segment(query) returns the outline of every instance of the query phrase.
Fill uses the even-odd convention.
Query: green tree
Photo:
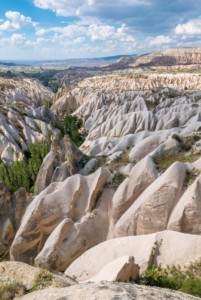
[[[81,119],[76,116],[71,115],[67,115],[62,119],[64,120],[58,121],[58,119],[55,123],[55,127],[57,127],[61,131],[63,135],[68,134],[71,138],[74,143],[79,147],[83,142],[84,140],[79,131],[80,128],[82,127],[83,123],[82,119]]]
[[[49,144],[44,142],[39,142],[30,145],[26,154],[28,159],[25,161],[15,161],[10,167],[4,163],[0,163],[0,180],[14,192],[17,191],[20,187],[24,187],[28,192],[32,190],[39,170],[44,158],[49,151]]]
[[[49,151],[49,144],[44,142],[38,142],[34,144],[31,144],[28,149],[29,155],[28,163],[29,171],[32,181],[35,182],[37,175],[44,158],[47,154]]]

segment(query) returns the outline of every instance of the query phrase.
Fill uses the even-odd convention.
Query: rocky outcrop
[[[175,208],[169,220],[168,227],[168,229],[173,230],[180,231],[192,234],[201,234],[201,222],[200,224],[201,216],[201,205],[200,201],[201,189],[201,176],[199,176],[195,181],[186,191],[180,199]]]
[[[129,175],[118,188],[115,193],[113,197],[112,204],[113,202],[112,209],[112,217],[114,224],[119,220],[122,215],[126,212],[139,196],[150,184],[154,182],[158,175],[156,170],[155,165],[150,157],[146,157],[133,167]]]
[[[59,182],[63,181],[68,177],[78,173],[82,169],[82,165],[86,163],[83,153],[79,149],[74,143],[68,135],[65,135],[62,139],[58,139],[58,137],[53,138],[51,146],[51,151],[46,155],[40,168],[36,179],[35,186],[35,191],[34,189],[35,194],[39,194],[43,190],[52,182]]]
[[[94,299],[94,295],[98,299],[111,300],[115,299],[130,300],[137,300],[146,299],[153,300],[157,299],[160,300],[164,300],[168,298],[170,300],[197,300],[201,298],[199,298],[178,292],[172,291],[168,289],[160,289],[160,288],[144,286],[126,283],[114,282],[116,283],[104,282],[99,283],[89,283],[81,284],[67,288],[59,289],[47,289],[26,295],[21,298],[23,300],[38,300],[42,299],[53,300],[71,300],[90,299]]]
[[[93,277],[91,277],[89,281],[92,282],[110,281],[119,281],[124,282],[135,281],[138,279],[139,275],[139,266],[134,263],[135,259],[131,256],[122,256],[104,266],[100,271],[100,272]]]
[[[170,215],[172,211],[176,205],[183,192],[183,187],[188,169],[187,165],[176,162],[170,168],[157,179],[146,189],[126,212],[121,217],[118,221],[115,226],[115,236],[122,236],[140,234],[145,234],[165,230],[167,226]]]
[[[22,79],[16,79],[0,78],[1,97],[5,97],[5,100],[9,102],[20,101],[20,102],[17,106],[17,108],[19,104],[19,107],[23,105],[30,105],[31,107],[35,107],[42,106],[43,101],[45,100],[51,103],[52,92],[48,89],[43,86],[40,82],[35,80],[26,78]]]
[[[194,164],[190,164],[201,152],[200,134],[201,122],[201,93],[197,90],[201,88],[201,78],[193,74],[136,74],[134,75],[112,75],[86,79],[70,86],[64,86],[59,92],[52,107],[54,113],[61,117],[70,112],[82,118],[84,123],[83,131],[86,135],[85,141],[79,149],[73,144],[68,135],[59,141],[58,132],[52,126],[52,114],[34,107],[30,108],[27,118],[19,117],[19,121],[25,132],[27,141],[32,141],[34,132],[38,132],[41,138],[46,135],[51,127],[53,131],[51,151],[44,160],[37,179],[35,188],[36,196],[27,209],[10,251],[11,259],[29,263],[48,269],[64,272],[67,268],[66,274],[74,276],[80,281],[90,280],[99,281],[104,277],[110,280],[117,279],[126,280],[132,276],[134,264],[132,257],[142,270],[151,265],[186,264],[200,257],[200,212],[199,195],[200,177],[196,178],[199,174],[193,168],[201,169],[199,161]],[[13,157],[19,144],[6,144],[6,134],[2,134],[1,152],[5,160]],[[19,129],[15,131],[8,125],[7,117],[3,116],[2,123],[10,135],[20,136]],[[160,165],[161,161],[167,159],[167,164],[164,168]],[[15,114],[10,113],[9,118],[16,122]],[[175,232],[164,231],[168,229],[174,230]],[[104,241],[108,246],[101,246]],[[50,122],[46,125],[49,117]],[[36,120],[36,116],[41,120]]]
[[[13,194],[1,181],[0,183],[0,259],[2,259],[8,255],[9,250],[9,246],[10,246],[19,227],[24,213],[31,199],[30,195],[24,190],[26,189],[21,188]]]
[[[109,240],[98,245],[87,251],[70,265],[66,270],[65,274],[74,278],[79,282],[89,280],[98,274],[103,267],[114,260],[123,256],[133,256],[135,259],[135,263],[139,265],[141,272],[153,264],[156,265],[160,265],[164,267],[175,265],[176,266],[183,266],[188,265],[192,262],[201,258],[201,236],[184,234],[172,231],[165,231],[148,235],[134,236],[125,237]]]
[[[10,79],[0,78],[0,156],[2,161],[8,164],[12,164],[15,160],[24,158],[24,153],[28,150],[28,146],[33,143],[43,140],[46,141],[52,134],[55,135],[60,132],[54,128],[54,116],[50,109],[43,105],[51,105],[52,92],[37,81],[30,79]]]
[[[130,64],[130,66],[134,67],[145,66],[177,66],[182,65],[184,69],[187,65],[193,65],[198,67],[200,66],[201,52],[201,47],[192,47],[190,48],[177,48],[169,49],[162,51],[158,52],[154,52],[146,55],[140,56],[135,59],[135,62]]]
[[[44,267],[61,271],[65,270],[69,264],[85,251],[98,243],[105,240],[108,234],[109,220],[108,214],[110,206],[110,200],[112,197],[112,191],[105,185],[111,181],[111,175],[107,169],[100,168],[93,174],[86,177],[77,174],[60,183],[52,183],[32,201],[26,212],[19,230],[16,236],[11,249],[11,255],[12,259],[29,263],[35,261],[39,265]]]
[[[22,284],[26,290],[34,290],[43,289],[47,287],[67,287],[76,284],[74,280],[68,277],[64,276],[60,274],[53,274],[46,270],[30,266],[24,263],[18,262],[11,262],[8,261],[0,263],[0,285],[1,287],[8,284],[15,283]]]

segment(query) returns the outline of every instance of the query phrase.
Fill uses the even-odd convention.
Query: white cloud
[[[182,24],[178,24],[174,30],[175,33],[179,35],[200,35],[201,33],[201,17],[198,17],[200,18],[190,20],[186,23]]]
[[[12,43],[16,45],[20,45],[24,43],[26,39],[24,35],[22,34],[12,34],[10,38],[9,39],[11,42]]]
[[[18,30],[25,26],[29,25],[35,27],[37,26],[37,23],[33,22],[31,18],[23,15],[18,12],[12,11],[8,11],[5,13],[5,17],[7,18],[0,26],[0,31],[13,31]]]
[[[71,15],[75,15],[78,7],[82,6],[85,2],[86,1],[80,0],[58,0],[34,0],[34,2],[35,6],[36,6],[43,9],[49,9],[54,11],[58,15],[67,16]]]
[[[79,15],[79,16],[88,14],[88,12],[95,11],[99,10],[99,8],[102,9],[102,7],[109,8],[111,11],[113,7],[114,9],[114,3],[104,0],[59,0],[61,1],[55,0],[33,0],[33,3],[38,7],[44,9],[49,9],[53,11],[58,15],[65,16]],[[119,6],[124,8],[129,7],[133,7],[133,8],[137,5],[146,5],[150,3],[150,0],[116,0],[115,5],[115,6]]]
[[[158,36],[157,36],[154,38],[149,38],[149,42],[148,42],[150,46],[157,46],[163,44],[169,44],[173,42],[174,40],[168,36],[160,35]]]
[[[68,26],[62,27],[54,27],[47,29],[43,29],[41,28],[36,31],[36,35],[40,37],[44,36],[51,33],[54,33],[53,38],[61,39],[65,39],[65,38],[74,40],[81,37],[84,39],[88,39],[92,41],[92,42],[111,41],[123,42],[127,42],[131,43],[135,41],[135,39],[132,34],[129,33],[129,30],[125,24],[123,24],[119,27],[117,28],[114,26],[102,24],[93,24],[86,26],[75,24],[73,24]]]

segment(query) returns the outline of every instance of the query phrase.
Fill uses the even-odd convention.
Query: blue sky
[[[160,50],[173,47],[178,47],[201,46],[201,0],[87,0],[0,0],[0,60],[19,59],[59,59],[72,58],[99,57],[120,54],[126,54],[143,53]]]

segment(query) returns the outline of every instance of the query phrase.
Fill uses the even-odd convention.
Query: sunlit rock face
[[[10,79],[0,78],[0,156],[3,162],[11,165],[15,160],[24,158],[24,154],[27,150],[29,145],[38,141],[45,141],[52,134],[57,134],[57,130],[53,127],[54,121],[54,116],[51,110],[47,106],[51,107],[52,99],[52,92],[37,81],[30,79]]]
[[[93,274],[93,264],[89,264],[88,274],[92,277],[87,277],[83,269],[79,275],[82,280],[93,278],[97,280],[114,265],[114,269],[119,272],[127,266],[131,274],[135,262],[142,269],[156,261],[165,265],[169,260],[173,264],[179,261],[181,265],[199,258],[201,251],[199,236],[201,231],[200,206],[200,176],[201,164],[199,158],[201,151],[200,135],[201,119],[201,80],[199,76],[191,74],[174,75],[170,74],[136,74],[130,77],[128,74],[93,77],[62,88],[54,98],[52,108],[40,122],[47,122],[47,117],[52,115],[61,118],[70,112],[83,119],[82,132],[86,139],[79,149],[73,146],[68,136],[58,141],[56,131],[51,150],[44,160],[38,175],[35,187],[36,196],[27,209],[11,248],[11,259],[33,264],[52,270],[68,272],[74,264],[80,266],[79,258],[81,258],[90,251],[95,251],[104,258],[107,253],[97,248],[103,241],[115,249],[121,249],[120,244],[115,244],[118,239],[124,248],[117,257],[111,253],[111,260],[103,259],[103,265],[98,264]],[[172,260],[172,253],[186,253],[192,253],[188,258]],[[37,114],[42,116],[35,107],[31,109],[31,115],[35,109]],[[180,241],[181,248],[176,248],[176,240]],[[125,246],[124,239],[129,241],[129,247]],[[85,157],[83,165],[76,165]],[[174,249],[168,254],[165,249]],[[191,245],[187,242],[190,235]],[[161,256],[153,255],[160,252]],[[47,125],[52,126],[51,120]],[[117,273],[110,276],[115,277]]]

